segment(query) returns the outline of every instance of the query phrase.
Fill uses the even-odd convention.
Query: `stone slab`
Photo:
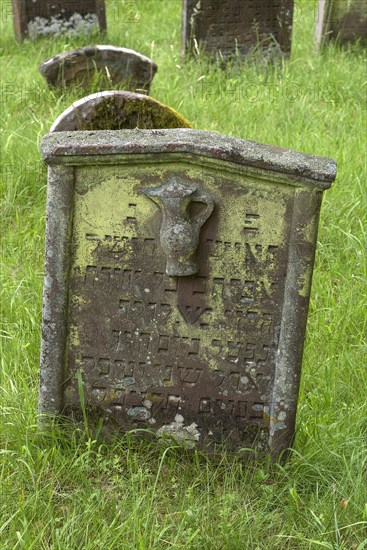
[[[105,4],[104,0],[12,0],[14,29],[17,40],[21,41],[25,38],[35,38],[39,36],[58,36],[64,34],[70,36],[91,34],[99,28],[102,31],[106,30],[106,25]]]
[[[99,76],[98,85],[104,89],[123,84],[125,90],[149,92],[150,87],[154,76],[157,71],[157,65],[149,58],[133,50],[109,45],[98,45],[80,48],[59,54],[41,64],[39,69],[49,85],[64,88],[77,85],[89,88],[95,81],[97,72]]]
[[[327,44],[330,40],[338,40],[341,45],[359,40],[365,46],[367,46],[367,0],[319,0],[318,7],[318,15],[315,36],[317,45],[320,47]]]
[[[269,453],[276,460],[293,442],[303,346],[322,192],[330,186],[336,175],[335,161],[212,133],[188,129],[55,132],[42,139],[43,158],[49,166],[40,399],[41,414],[65,414],[81,419],[80,390],[81,381],[90,419],[103,418],[106,431],[147,428],[160,439],[172,438],[183,445],[210,453],[223,443],[231,452],[250,447],[260,456]],[[181,264],[194,263],[197,269],[190,275],[168,275],[170,260],[179,253]],[[185,252],[186,242],[196,240],[195,247]]]
[[[244,58],[255,55],[267,60],[289,55],[291,50],[291,43],[294,0],[183,0],[182,33],[182,54],[195,51],[197,46],[210,56],[216,56],[225,61],[239,57]]]

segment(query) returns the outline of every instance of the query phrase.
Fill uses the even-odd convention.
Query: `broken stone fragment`
[[[190,128],[190,123],[181,115],[173,109],[146,95],[123,91],[106,91],[90,95],[74,103],[57,118],[51,128],[51,132],[86,130],[109,130],[132,129],[138,128],[147,129]]]
[[[77,85],[87,88],[92,84],[98,85],[102,89],[108,88],[112,86],[123,85],[126,90],[141,90],[149,92],[150,87],[154,76],[157,71],[157,66],[150,58],[130,49],[106,45],[98,45],[96,46],[88,46],[61,53],[42,63],[39,69],[49,86],[65,88]]]

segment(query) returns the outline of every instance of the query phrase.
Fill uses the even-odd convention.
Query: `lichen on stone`
[[[89,13],[83,16],[79,13],[75,13],[68,19],[63,18],[61,14],[53,16],[49,19],[38,16],[28,23],[28,35],[30,38],[34,38],[38,36],[55,36],[64,35],[69,36],[88,35],[95,31],[98,26],[98,18],[96,14],[91,14]]]
[[[132,129],[138,128],[143,129],[177,128],[177,127],[190,128],[191,126],[187,120],[174,110],[147,96],[143,99],[134,97],[131,93],[131,97],[126,97],[122,98],[117,95],[105,99],[96,105],[91,113],[86,119],[81,121],[81,130],[109,130]]]
[[[174,421],[169,424],[164,425],[156,431],[156,436],[160,439],[165,440],[170,439],[186,449],[192,449],[196,447],[196,443],[200,440],[200,433],[197,428],[197,423],[192,423],[188,426],[184,426],[184,418],[181,414],[177,414],[174,419]]]

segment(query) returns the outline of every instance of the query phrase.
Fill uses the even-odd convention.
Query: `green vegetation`
[[[46,170],[40,158],[39,142],[57,116],[81,95],[77,90],[63,94],[48,90],[37,68],[43,60],[63,50],[89,43],[88,39],[43,40],[18,45],[13,38],[9,1],[1,2],[1,100],[2,194],[1,343],[0,550],[17,549],[188,549],[367,549],[367,466],[366,225],[366,56],[358,45],[341,50],[333,44],[320,55],[313,48],[314,0],[297,0],[292,60],[279,68],[248,66],[222,71],[202,58],[183,64],[179,61],[181,0],[108,1],[109,43],[129,47],[153,57],[159,67],[151,92],[154,97],[180,112],[198,128],[335,158],[340,168],[333,188],[324,195],[306,343],[294,451],[286,466],[250,465],[226,456],[214,464],[199,455],[191,456],[176,448],[166,450],[128,436],[107,446],[93,440],[88,431],[77,430],[71,425],[56,429],[46,438],[36,433],[45,218]],[[136,23],[130,22],[136,11]]]

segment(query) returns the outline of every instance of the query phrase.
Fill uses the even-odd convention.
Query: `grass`
[[[283,67],[235,66],[224,72],[201,57],[183,65],[180,60],[180,0],[136,0],[124,4],[108,1],[109,43],[129,47],[153,57],[159,67],[151,92],[154,97],[181,112],[195,127],[335,158],[339,168],[338,177],[323,202],[305,351],[294,450],[286,466],[252,465],[226,455],[214,464],[198,454],[191,456],[174,447],[165,450],[127,435],[106,446],[71,425],[57,427],[45,438],[36,431],[45,217],[46,170],[40,158],[39,142],[57,116],[81,94],[76,90],[62,94],[48,90],[36,67],[44,60],[62,50],[89,43],[87,39],[45,40],[19,45],[14,40],[8,1],[1,5],[1,70],[2,78],[1,145],[2,149],[1,212],[2,217],[1,320],[0,549],[180,549],[329,549],[362,550],[367,548],[367,467],[366,225],[366,54],[358,45],[342,49],[334,44],[318,55],[313,48],[314,0],[297,0],[292,57]]]

